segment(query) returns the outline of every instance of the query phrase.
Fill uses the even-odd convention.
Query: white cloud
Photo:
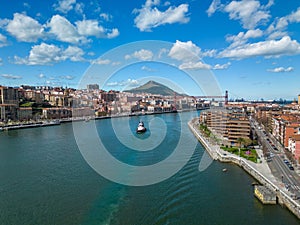
[[[300,21],[300,6],[297,10],[286,16],[280,18],[276,18],[272,24],[270,25],[266,31],[269,35],[269,39],[273,39],[280,38],[284,36],[288,35],[288,33],[286,30],[289,24],[294,23],[299,23]]]
[[[23,79],[21,78],[23,77],[14,75],[8,74],[3,74],[0,76],[6,79],[15,79],[13,80],[18,79]]]
[[[82,14],[83,12],[84,4],[82,3],[77,3],[75,6],[75,10],[78,14]]]
[[[111,87],[122,86],[138,86],[140,84],[138,80],[132,79],[128,79],[124,81],[116,81],[107,83],[106,85]]]
[[[176,43],[174,43],[168,55],[172,58],[181,61],[194,61],[199,59],[199,55],[201,51],[201,49],[191,41],[183,42],[176,40]]]
[[[200,53],[201,57],[215,57],[217,52],[217,50],[213,49],[211,50],[207,50],[203,52],[201,52],[201,55]]]
[[[66,75],[64,76],[60,76],[61,79],[69,80],[73,80],[75,77],[71,75]]]
[[[112,39],[110,38],[114,38],[118,36],[119,36],[120,33],[118,29],[117,28],[113,28],[110,33],[107,33],[107,38]]]
[[[135,58],[142,61],[147,61],[152,59],[153,57],[153,52],[149,50],[142,49],[138,51],[135,51],[133,54],[129,55],[125,55],[125,59],[127,60],[133,58]]]
[[[288,16],[288,20],[291,22],[295,22],[299,23],[300,21],[300,6],[296,11],[292,13]]]
[[[100,17],[106,21],[111,21],[112,19],[112,15],[106,13],[102,13],[101,12]]]
[[[154,72],[155,70],[149,67],[144,65],[144,66],[141,67],[141,70],[149,72]]]
[[[232,64],[229,62],[225,64],[217,64],[211,69],[217,70],[221,70],[226,69]]]
[[[151,29],[159,26],[167,24],[180,23],[185,23],[189,22],[189,18],[187,14],[189,5],[187,4],[182,4],[177,7],[175,6],[171,6],[165,11],[161,11],[156,7],[155,6],[159,5],[160,1],[158,0],[150,1],[152,0],[147,0],[145,4],[143,5],[141,9],[135,9],[133,12],[138,14],[134,20],[135,26],[141,31],[151,31]]]
[[[291,72],[295,69],[292,67],[285,68],[283,67],[278,67],[273,69],[269,69],[266,71],[271,72],[277,73],[284,72]]]
[[[7,44],[7,38],[5,36],[0,33],[0,47],[6,46]]]
[[[179,67],[179,69],[184,70],[200,70],[207,69],[207,70],[212,68],[211,66],[200,61],[196,62],[186,62],[182,63]]]
[[[107,65],[111,63],[111,60],[107,59],[94,59],[96,60],[92,60],[91,63],[92,64]]]
[[[86,43],[87,41],[87,39],[83,36],[80,35],[76,29],[76,27],[71,24],[66,18],[59,15],[54,15],[51,19],[49,23],[47,25],[50,29],[50,33],[56,36],[57,39],[64,42],[73,43]]]
[[[76,0],[59,0],[58,3],[57,3],[53,5],[56,11],[63,12],[61,13],[66,13],[73,9],[74,5],[76,4]]]
[[[219,0],[213,0],[211,4],[207,10],[208,11],[206,11],[209,17],[215,13],[219,8],[220,10],[221,5],[221,1]]]
[[[257,29],[253,30],[248,30],[246,33],[242,32],[241,32],[237,35],[227,36],[225,41],[232,42],[231,46],[229,47],[234,47],[239,46],[246,43],[248,39],[253,38],[257,38],[263,36],[263,31],[260,30],[260,29]]]
[[[300,44],[295,40],[291,40],[290,36],[286,36],[278,40],[271,40],[254,43],[250,44],[246,44],[242,46],[239,46],[235,48],[229,48],[219,53],[219,57],[231,58],[235,58],[239,59],[253,57],[257,56],[274,57],[279,57],[283,55],[293,55],[300,54]]]
[[[224,7],[224,11],[228,13],[231,20],[239,20],[244,28],[247,29],[252,29],[256,27],[256,26],[260,24],[268,21],[271,16],[268,10],[268,9],[273,3],[272,1],[268,1],[270,2],[265,6],[261,5],[259,1],[255,0],[243,0],[239,1],[232,1],[227,5]]]
[[[62,61],[68,60],[75,61],[79,61],[83,60],[82,56],[84,53],[80,48],[72,46],[70,46],[66,49],[65,50],[56,46],[52,44],[51,45],[43,43],[42,44],[33,46],[30,52],[28,57],[24,58],[21,58],[17,56],[14,57],[15,61],[16,64],[37,65],[49,65]]]
[[[5,27],[7,31],[19,41],[30,42],[34,42],[43,37],[44,33],[44,29],[42,25],[37,21],[30,17],[26,15],[18,13],[15,13],[13,19],[14,20],[6,20],[7,23]]]
[[[99,38],[113,38],[119,35],[119,32],[117,28],[111,29],[107,29],[100,25],[97,20],[85,20],[75,22],[76,26],[75,26],[64,17],[58,15],[54,15],[51,19],[47,26],[50,28],[50,33],[54,35],[58,40],[70,43],[86,43],[90,41],[87,37],[92,36]]]
[[[61,57],[62,57],[62,61],[63,60],[71,59],[69,60],[76,62],[80,61],[84,61],[85,60],[81,57],[84,55],[84,51],[80,48],[75,46],[70,46],[65,50],[64,50]]]
[[[100,26],[97,20],[84,20],[82,21],[78,21],[75,23],[77,27],[78,31],[78,32],[80,35],[89,36],[94,36],[99,37],[104,36],[105,30],[101,25]]]

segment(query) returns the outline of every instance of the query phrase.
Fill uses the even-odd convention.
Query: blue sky
[[[266,0],[261,1],[251,0],[228,1],[222,0],[182,0],[170,1],[148,0],[125,1],[121,0],[82,1],[76,0],[21,1],[17,0],[6,1],[0,0],[0,85],[17,86],[23,84],[80,87],[81,81],[98,83],[106,89],[122,89],[139,85],[149,78],[161,78],[169,80],[191,95],[212,94],[217,87],[223,94],[227,89],[231,98],[262,99],[295,99],[300,92],[300,1]],[[197,77],[201,86],[191,83],[191,76]],[[215,85],[206,85],[210,82],[215,82]]]

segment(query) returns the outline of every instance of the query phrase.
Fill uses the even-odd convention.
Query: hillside
[[[168,87],[164,85],[157,82],[150,80],[152,81],[149,81],[143,85],[136,88],[131,89],[129,90],[125,90],[125,92],[138,93],[148,93],[160,95],[167,96],[173,96],[175,92],[177,96],[178,95],[182,95],[184,94],[180,94],[174,91]]]

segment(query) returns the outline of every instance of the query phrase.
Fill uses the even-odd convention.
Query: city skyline
[[[201,73],[205,70],[209,70],[223,93],[227,89],[231,98],[260,99],[295,99],[300,92],[298,73],[299,69],[300,41],[299,25],[300,19],[300,3],[271,0],[259,1],[252,0],[230,1],[213,0],[205,1],[161,1],[157,0],[131,1],[126,2],[118,0],[110,1],[80,1],[76,0],[34,1],[14,1],[7,4],[3,3],[0,12],[0,85],[17,86],[22,84],[77,87],[87,71],[93,66],[112,67],[122,64],[126,66],[129,60],[138,60],[138,64],[127,66],[106,80],[105,89],[122,90],[126,87],[140,86],[147,76],[168,79],[181,86],[189,95],[202,95],[195,85],[191,85],[189,79],[182,77],[182,70]],[[106,53],[135,42],[142,43],[130,52],[121,51],[117,58],[105,58]],[[148,40],[156,40],[168,44],[166,48],[150,46]],[[158,62],[162,54],[166,59],[163,66]],[[98,83],[93,80],[89,83]],[[147,44],[143,45],[144,40]]]

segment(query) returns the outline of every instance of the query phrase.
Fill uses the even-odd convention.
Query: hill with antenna
[[[134,88],[129,90],[125,90],[125,92],[129,92],[137,94],[146,93],[148,93],[156,95],[168,96],[172,96],[175,94],[180,96],[184,96],[186,94],[181,94],[176,92],[170,88],[164,85],[159,83],[152,80],[151,80],[146,83],[136,88]]]

